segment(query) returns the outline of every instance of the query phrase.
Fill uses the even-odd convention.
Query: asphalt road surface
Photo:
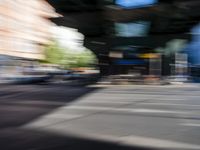
[[[111,86],[102,88],[90,87],[78,87],[56,84],[58,85],[27,85],[1,86],[0,91],[0,150],[78,150],[82,149],[93,150],[112,150],[151,149],[196,150],[200,150],[200,85],[182,85],[176,86],[172,85],[162,86],[143,86],[139,85],[135,86]]]

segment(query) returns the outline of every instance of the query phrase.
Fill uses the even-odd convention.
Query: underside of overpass
[[[109,52],[117,47],[121,47],[129,45],[137,47],[145,47],[149,49],[154,49],[160,47],[164,47],[166,43],[173,39],[190,39],[190,32],[191,28],[199,23],[200,17],[200,12],[198,11],[200,4],[200,0],[154,0],[154,4],[142,7],[130,8],[126,8],[116,4],[118,0],[48,0],[49,3],[55,8],[57,12],[63,15],[63,17],[54,19],[52,20],[58,25],[60,25],[75,28],[85,36],[84,45],[88,48],[92,50],[97,56],[102,64],[109,64]],[[115,31],[115,24],[118,23],[125,24],[139,21],[150,22],[149,30],[147,35],[143,36],[130,37],[116,36]]]

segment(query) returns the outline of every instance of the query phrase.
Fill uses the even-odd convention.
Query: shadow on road
[[[43,115],[52,111],[57,108],[75,101],[79,98],[87,94],[94,92],[98,88],[91,88],[83,86],[70,86],[62,84],[57,84],[55,85],[13,85],[1,86],[0,91],[0,128],[1,130],[5,128],[16,127],[23,125]]]
[[[8,129],[10,130],[5,130],[0,132],[0,142],[1,150],[82,150],[133,150],[150,150],[150,149],[138,147],[133,147],[123,146],[119,144],[115,143],[111,143],[99,141],[77,138],[78,137],[64,136],[56,135],[44,132],[39,132],[28,130],[12,129]]]

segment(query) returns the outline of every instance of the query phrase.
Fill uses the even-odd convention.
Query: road
[[[0,147],[4,150],[18,149],[23,150],[51,150],[56,149],[63,150],[70,149],[74,150],[83,149],[107,149],[112,150],[147,149],[200,150],[200,93],[199,91],[200,85],[194,85],[190,85],[142,86],[143,85],[131,86],[111,86],[102,88],[90,87],[76,87],[61,85],[43,85],[5,86],[1,87],[0,110]]]

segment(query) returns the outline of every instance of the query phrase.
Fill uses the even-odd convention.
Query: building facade
[[[0,0],[0,55],[10,56],[25,59],[39,60],[45,58],[43,51],[45,45],[49,43],[51,37],[50,34],[50,30],[49,30],[52,25],[50,18],[59,16],[55,12],[54,8],[50,5],[44,0]]]

